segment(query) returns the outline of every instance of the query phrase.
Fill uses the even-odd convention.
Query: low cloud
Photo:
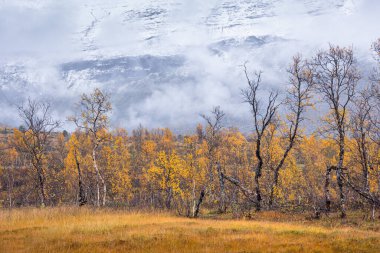
[[[18,126],[19,121],[15,116],[15,105],[29,97],[51,101],[55,110],[55,115],[63,120],[73,112],[74,105],[82,92],[89,92],[98,86],[111,94],[114,107],[112,118],[113,127],[135,128],[140,124],[149,127],[171,127],[179,132],[192,130],[201,119],[198,115],[211,110],[213,106],[220,105],[229,118],[228,125],[237,125],[244,130],[250,129],[249,108],[241,102],[240,90],[246,85],[242,65],[245,61],[251,72],[262,69],[264,81],[263,86],[266,90],[274,89],[285,90],[287,83],[286,68],[294,54],[300,52],[306,57],[313,55],[318,49],[326,48],[329,42],[345,46],[353,45],[358,57],[365,69],[372,64],[370,45],[380,35],[376,26],[380,9],[380,3],[368,0],[300,1],[293,0],[221,1],[192,1],[188,0],[132,1],[87,1],[18,0],[14,1],[0,1],[0,54],[0,104],[1,110],[0,123]],[[72,129],[72,125],[68,123],[63,128]]]

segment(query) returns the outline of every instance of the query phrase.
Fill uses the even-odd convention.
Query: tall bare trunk
[[[344,134],[340,134],[339,147],[340,145],[339,156],[339,160],[337,168],[337,180],[339,189],[340,207],[341,214],[341,218],[345,218],[346,217],[345,202],[345,198],[343,180],[343,163],[345,151],[344,142]]]
[[[99,183],[100,185],[99,180],[100,182],[99,177],[99,173],[97,173],[96,178],[96,206],[100,207],[100,187]]]
[[[85,205],[87,201],[86,198],[83,182],[80,165],[80,163],[78,159],[76,150],[75,149],[74,154],[75,160],[77,168],[78,176],[79,195],[79,206],[81,206]]]
[[[103,196],[102,205],[104,206],[106,202],[106,185],[104,180],[100,173],[97,163],[96,156],[96,146],[93,150],[92,154],[93,164],[97,176],[96,177],[97,183],[96,181],[97,191],[97,200],[96,202],[97,206],[100,206],[100,182],[102,183],[103,187]]]
[[[330,189],[331,173],[332,169],[331,166],[327,166],[325,178],[325,185],[324,189],[325,191],[325,204],[326,212],[330,212],[331,210],[331,198]]]
[[[256,199],[256,211],[260,211],[261,209],[261,200],[262,200],[260,187],[259,180],[261,176],[261,171],[257,170],[256,169],[255,182]]]
[[[105,182],[103,178],[101,177],[102,178],[103,190],[103,194],[102,205],[105,206],[106,204],[106,203],[107,187]]]
[[[260,211],[261,209],[261,203],[262,199],[260,187],[260,179],[262,175],[262,171],[263,161],[261,155],[261,136],[259,136],[256,142],[256,156],[258,160],[258,162],[255,171],[255,182],[256,202],[256,211]]]
[[[361,155],[361,162],[363,173],[363,179],[364,191],[369,195],[370,195],[369,176],[369,166],[370,168],[369,162],[370,164],[367,150],[366,135],[363,131],[361,131],[360,142],[358,143],[360,155]],[[375,219],[375,211],[376,205],[373,201],[369,200],[369,204],[371,205],[371,220],[374,221]],[[363,130],[363,128],[360,129]]]
[[[365,190],[368,192],[370,191],[369,186],[369,175],[368,171],[369,165],[367,148],[366,143],[366,138],[365,133],[362,133],[361,135],[360,144],[361,158],[362,162],[363,176]]]

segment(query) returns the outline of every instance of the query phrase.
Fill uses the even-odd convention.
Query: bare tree
[[[213,109],[212,113],[212,117],[205,115],[201,115],[207,123],[205,138],[208,145],[209,169],[210,182],[213,182],[214,164],[216,165],[216,169],[219,181],[219,211],[223,213],[226,211],[226,205],[224,179],[222,176],[222,170],[220,162],[217,159],[217,151],[221,143],[221,131],[223,126],[222,121],[225,115],[225,113],[221,110],[219,106],[218,106]]]
[[[358,97],[354,102],[354,108],[351,114],[351,127],[354,140],[355,140],[357,149],[359,154],[360,162],[362,166],[363,184],[363,188],[369,193],[369,169],[371,166],[371,160],[368,149],[369,139],[372,130],[371,117],[371,113],[373,106],[371,102],[372,98],[372,94],[367,90],[363,90]]]
[[[97,186],[96,202],[97,206],[100,206],[100,182],[103,187],[102,205],[104,206],[106,203],[107,186],[99,168],[97,160],[97,152],[99,147],[106,139],[104,132],[109,126],[109,119],[108,114],[111,112],[112,108],[109,95],[103,92],[99,89],[95,89],[90,95],[82,94],[80,103],[77,105],[79,113],[79,116],[75,116],[68,118],[75,123],[79,130],[83,130],[86,134],[90,136],[92,143],[92,154],[93,166],[96,173],[96,188]]]
[[[261,78],[262,72],[255,73],[255,79],[252,80],[249,75],[245,64],[244,67],[244,71],[248,86],[247,88],[242,90],[243,99],[244,103],[249,103],[253,119],[255,136],[255,148],[256,146],[255,154],[257,161],[253,169],[255,172],[254,184],[255,182],[255,190],[251,191],[238,180],[222,173],[222,176],[228,181],[239,188],[243,193],[251,202],[255,203],[256,211],[260,211],[262,198],[260,184],[260,179],[262,175],[262,169],[264,163],[262,153],[262,139],[268,130],[269,126],[274,123],[276,114],[280,104],[277,103],[278,95],[278,91],[270,91],[267,103],[264,105],[259,98],[259,90],[262,80]]]
[[[331,112],[328,118],[325,122],[327,127],[326,130],[333,134],[339,148],[338,163],[336,167],[338,185],[339,189],[341,217],[346,217],[345,202],[345,195],[343,187],[343,182],[342,178],[345,153],[345,145],[346,133],[348,125],[348,108],[354,97],[357,84],[360,78],[360,75],[357,69],[355,60],[352,48],[343,48],[331,45],[329,49],[325,51],[320,51],[312,60],[310,64],[313,74],[313,82],[317,92],[323,96],[329,106]],[[330,211],[330,203],[326,197],[326,210]]]
[[[299,137],[299,128],[302,121],[304,121],[304,115],[306,108],[312,105],[310,102],[311,96],[312,78],[312,74],[307,64],[300,55],[293,57],[293,64],[289,67],[288,72],[290,76],[289,81],[291,85],[287,92],[287,98],[285,102],[289,110],[289,115],[287,115],[288,125],[288,130],[285,141],[287,141],[286,147],[281,159],[274,169],[274,178],[271,187],[269,206],[272,206],[274,198],[274,190],[278,183],[279,176],[279,172],[282,168],[289,154]]]
[[[49,102],[39,102],[29,99],[26,104],[18,107],[19,114],[24,123],[25,131],[21,132],[21,140],[22,144],[18,147],[21,151],[26,153],[30,156],[32,165],[36,173],[39,191],[40,203],[42,207],[46,206],[45,177],[45,173],[44,162],[46,154],[48,150],[51,139],[50,138],[54,130],[60,126],[60,122],[53,119],[51,115],[51,108]]]
[[[380,84],[380,75],[379,68],[375,68],[372,75],[369,77],[372,84],[370,88],[366,88],[360,92],[358,97],[354,101],[353,110],[351,114],[351,120],[350,124],[353,138],[356,144],[356,149],[359,156],[359,162],[362,168],[362,172],[360,176],[352,177],[356,175],[348,175],[349,177],[345,178],[348,185],[352,189],[360,196],[367,200],[372,207],[371,216],[374,221],[376,207],[379,207],[380,202],[379,195],[370,191],[369,180],[369,171],[374,169],[375,165],[379,163],[376,156],[371,155],[371,150],[374,146],[371,144],[376,144],[378,149],[380,146],[380,124],[379,115],[380,109],[379,105],[380,99],[380,94],[379,90]],[[380,39],[371,45],[374,53],[374,58],[380,68]]]
[[[359,93],[359,95],[354,101],[354,106],[353,110],[351,114],[351,125],[350,123],[353,138],[356,144],[356,149],[359,156],[359,161],[361,165],[362,169],[362,182],[360,188],[357,184],[353,188],[355,192],[361,191],[360,196],[371,196],[370,190],[369,179],[369,171],[373,166],[374,159],[371,158],[370,151],[371,140],[370,138],[373,131],[373,125],[371,121],[371,114],[373,110],[373,104],[372,102],[374,94],[368,89],[365,89]],[[372,206],[372,219],[374,219],[375,201],[371,198],[363,197],[367,199]],[[349,186],[353,187],[352,178],[351,176],[351,181],[349,182]]]
[[[242,90],[242,94],[245,102],[249,104],[251,108],[251,112],[253,117],[255,136],[256,138],[255,143],[256,148],[255,155],[257,159],[257,163],[254,168],[255,174],[255,183],[256,205],[256,211],[261,211],[261,203],[262,199],[260,185],[260,179],[262,175],[263,162],[262,153],[262,138],[265,134],[268,128],[268,126],[274,122],[276,114],[280,104],[277,103],[278,95],[278,91],[271,91],[269,94],[267,103],[264,106],[260,101],[258,92],[261,84],[261,78],[262,72],[256,73],[256,78],[253,80],[250,79],[245,65],[244,68],[245,75],[248,83],[248,88]]]
[[[219,181],[219,212],[226,212],[225,188],[224,183],[224,179],[222,175],[222,169],[219,161],[217,161],[216,153],[219,146],[220,146],[221,140],[222,121],[225,115],[218,105],[212,111],[212,116],[202,115],[200,116],[207,122],[206,131],[204,137],[207,143],[208,150],[207,151],[207,156],[209,161],[208,172],[208,184],[202,188],[199,198],[195,205],[193,217],[198,217],[201,203],[202,203],[206,193],[208,189],[208,185],[213,183],[214,179],[214,165],[216,165],[217,173]]]
[[[380,39],[378,39],[374,44],[373,42],[372,48],[375,54],[374,58],[376,59],[377,65],[374,69],[371,78],[372,84],[371,91],[370,91],[372,95],[375,102],[373,106],[373,111],[371,114],[371,121],[373,130],[372,133],[372,137],[371,135],[372,140],[376,142],[379,147],[380,145]]]
[[[372,77],[371,77],[375,83],[380,84],[380,37],[377,41],[372,44],[372,49],[374,53],[374,58],[378,65],[374,70],[373,73]]]
[[[372,141],[376,143],[379,148],[380,148],[380,92],[379,88],[374,85],[372,90],[371,91],[373,95],[373,99],[375,103],[373,105],[372,112],[370,116],[371,118],[372,129],[370,137]]]

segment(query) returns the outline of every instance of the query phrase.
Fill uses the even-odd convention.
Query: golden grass
[[[145,213],[110,210],[106,209],[98,210],[83,208],[67,207],[63,208],[23,209],[10,211],[4,210],[0,211],[0,252],[142,252],[237,252],[380,252],[380,225],[366,222],[354,226],[350,223],[342,224],[335,219],[319,221],[307,221],[303,219],[284,221],[292,216],[283,216],[272,213],[265,213],[253,220],[190,219],[179,217],[164,213]]]

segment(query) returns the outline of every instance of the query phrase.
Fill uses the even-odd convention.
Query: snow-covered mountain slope
[[[0,122],[8,124],[19,124],[15,118],[14,106],[29,96],[51,100],[56,109],[56,116],[63,119],[72,113],[73,105],[80,93],[90,91],[95,87],[101,87],[111,94],[114,106],[112,121],[114,127],[134,128],[140,123],[148,127],[160,127],[167,126],[180,130],[192,129],[200,119],[198,115],[219,104],[227,112],[230,123],[245,129],[249,128],[249,112],[247,107],[241,104],[240,89],[245,85],[241,66],[245,61],[252,70],[264,70],[264,78],[267,89],[274,88],[283,89],[287,80],[285,69],[293,54],[300,52],[307,56],[319,49],[327,46],[329,42],[345,45],[354,45],[358,57],[365,61],[370,61],[369,44],[380,36],[375,24],[379,22],[380,2],[369,0],[197,0],[108,0],[59,1],[51,0],[0,0],[0,108]]]

